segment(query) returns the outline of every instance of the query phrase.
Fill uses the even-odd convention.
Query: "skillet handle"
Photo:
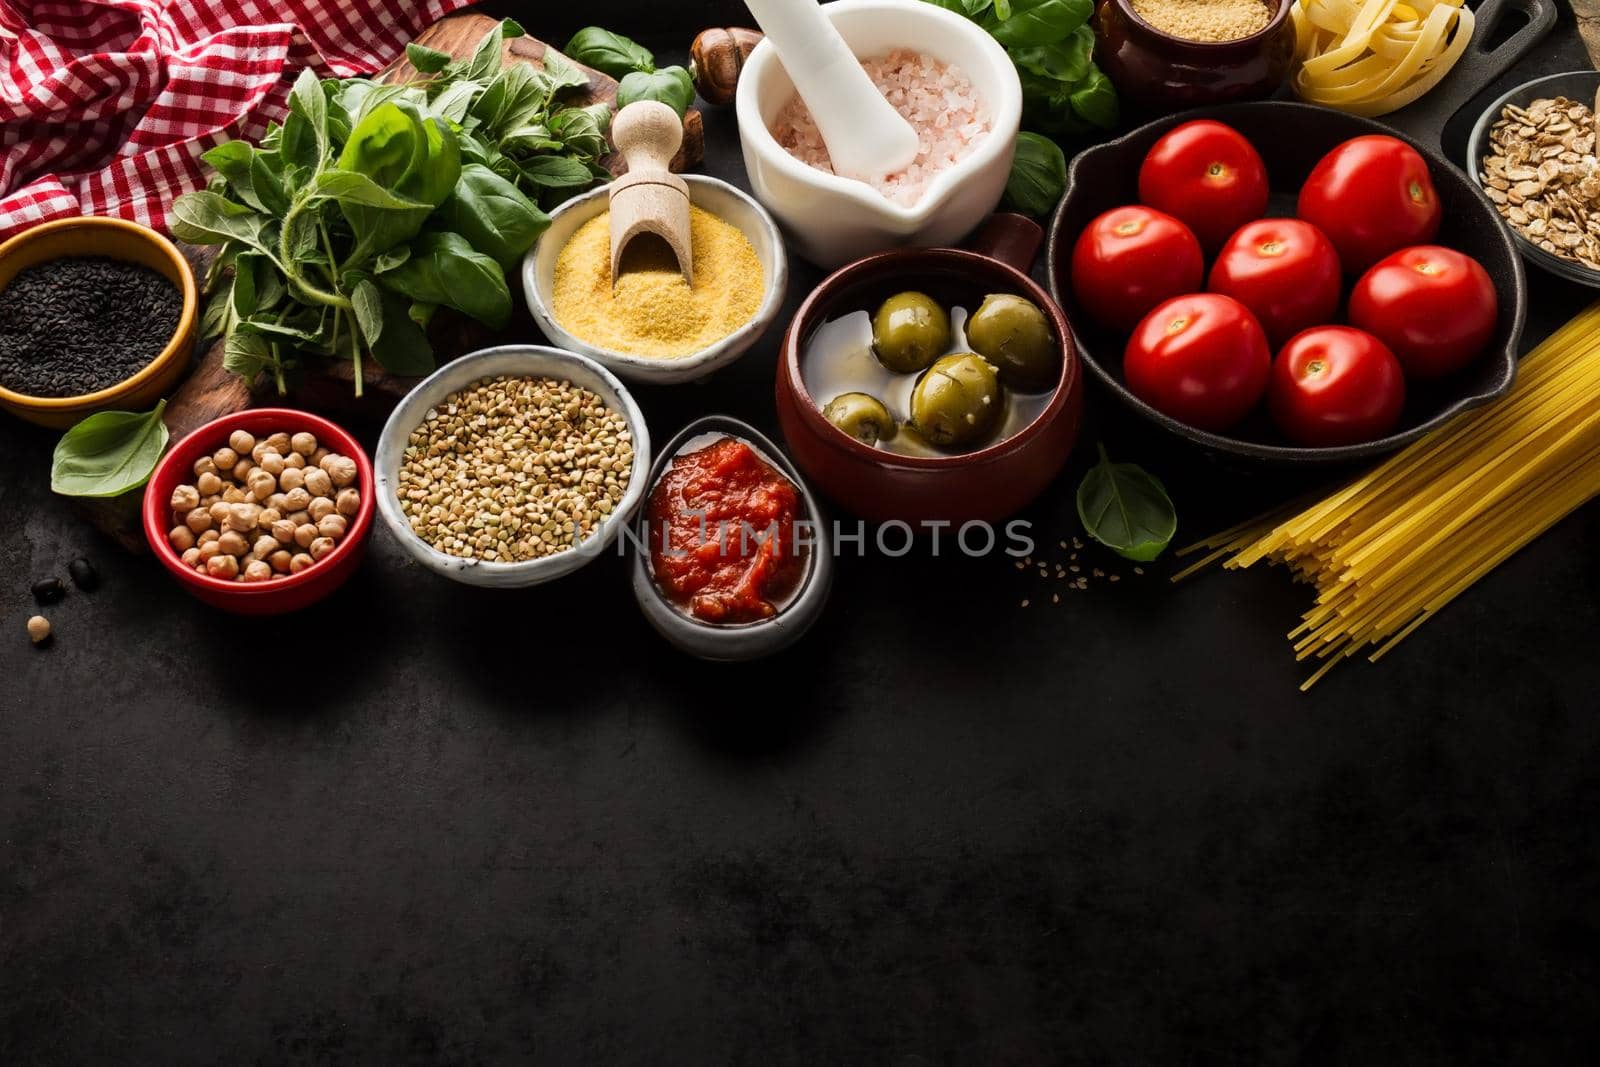
[[[1443,153],[1443,130],[1455,113],[1520,59],[1553,28],[1559,14],[1554,0],[1485,0],[1475,8],[1476,21],[1473,38],[1461,58],[1440,84],[1416,102],[1391,114],[1379,117],[1380,121]],[[1527,24],[1495,49],[1489,50],[1483,46],[1493,35],[1501,19],[1513,10],[1526,15]]]
[[[1024,274],[1029,274],[1044,236],[1043,229],[1031,219],[1018,213],[996,212],[987,218],[979,228],[962,246],[966,249],[999,261]]]

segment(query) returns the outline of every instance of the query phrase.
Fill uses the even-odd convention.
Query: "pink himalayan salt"
[[[889,199],[905,206],[914,205],[934,176],[961,161],[991,131],[992,119],[961,69],[907,49],[895,49],[886,56],[864,59],[861,64],[876,86],[918,133],[919,151],[913,162],[905,169],[870,183]],[[796,94],[778,114],[771,130],[778,143],[799,160],[823,172],[834,174],[827,148],[804,101]]]

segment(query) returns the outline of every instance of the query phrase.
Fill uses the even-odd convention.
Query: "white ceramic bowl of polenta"
[[[609,188],[603,185],[563,204],[553,213],[551,224],[523,261],[522,278],[526,302],[541,331],[554,346],[589,356],[628,383],[673,384],[702,378],[736,361],[768,330],[780,311],[787,290],[788,270],[784,241],[774,219],[752,197],[724,181],[700,175],[682,175],[688,185],[692,204],[737,228],[749,242],[763,275],[759,303],[749,318],[721,339],[683,355],[643,355],[605,347],[581,336],[587,329],[576,320],[563,324],[556,312],[557,263],[562,251],[584,225],[608,210]]]

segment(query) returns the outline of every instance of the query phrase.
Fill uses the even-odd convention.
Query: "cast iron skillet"
[[[1073,323],[1077,348],[1090,371],[1128,406],[1179,437],[1213,451],[1271,464],[1294,465],[1346,462],[1388,453],[1413,441],[1457,415],[1507,392],[1514,379],[1527,296],[1523,267],[1511,234],[1476,183],[1446,159],[1439,143],[1444,124],[1463,103],[1527,51],[1555,22],[1553,0],[1489,0],[1480,7],[1474,43],[1442,84],[1416,104],[1380,122],[1298,102],[1266,101],[1197,109],[1160,119],[1078,155],[1069,169],[1067,191],[1052,220],[1046,256],[1050,289]],[[1436,241],[1479,259],[1493,280],[1500,298],[1499,320],[1488,350],[1469,367],[1441,382],[1411,387],[1399,429],[1385,437],[1357,445],[1311,449],[1289,443],[1261,409],[1225,435],[1195,429],[1156,410],[1127,389],[1122,375],[1122,352],[1127,337],[1098,329],[1077,304],[1069,280],[1073,243],[1090,220],[1108,209],[1137,201],[1134,179],[1146,151],[1164,133],[1181,122],[1210,117],[1234,126],[1256,146],[1266,162],[1274,194],[1268,215],[1293,216],[1296,191],[1318,161],[1331,148],[1352,137],[1376,133],[1400,136],[1425,156],[1442,203],[1444,221]],[[1492,52],[1480,47],[1508,8],[1527,14],[1529,23]]]

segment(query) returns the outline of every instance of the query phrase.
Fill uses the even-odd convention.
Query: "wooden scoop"
[[[687,283],[693,284],[693,266],[690,233],[690,198],[687,183],[667,168],[681,145],[683,134],[682,122],[672,108],[660,102],[640,100],[623,107],[614,117],[611,129],[613,143],[628,164],[628,172],[611,183],[609,197],[609,223],[611,243],[611,276],[615,285],[625,247],[636,237],[645,233],[657,235],[669,246]]]

